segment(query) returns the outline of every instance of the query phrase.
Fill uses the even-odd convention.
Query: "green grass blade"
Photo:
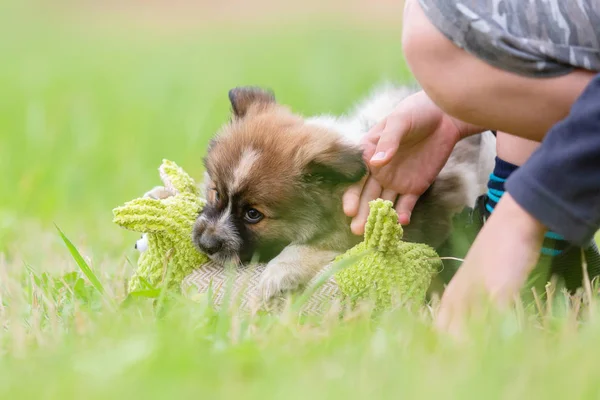
[[[105,295],[105,291],[102,284],[91,268],[86,262],[83,258],[80,253],[70,240],[66,236],[59,227],[55,225],[62,239],[72,256],[76,263],[80,269],[85,275],[94,287],[100,294]]]

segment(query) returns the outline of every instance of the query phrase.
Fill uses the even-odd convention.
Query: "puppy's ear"
[[[232,107],[233,114],[238,118],[243,118],[250,111],[259,112],[271,105],[275,103],[275,99],[274,94],[270,91],[255,87],[240,87],[229,90],[229,97]]]
[[[338,141],[331,143],[320,151],[316,152],[307,164],[305,168],[305,179],[313,181],[317,181],[330,184],[348,184],[357,182],[364,177],[367,172],[367,167],[363,159],[361,150],[357,147],[345,144]]]

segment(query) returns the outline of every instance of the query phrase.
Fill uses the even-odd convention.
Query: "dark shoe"
[[[543,246],[551,251],[561,252],[553,256],[544,254],[540,256],[536,270],[549,271],[548,281],[553,274],[563,280],[565,287],[572,293],[583,284],[582,251],[587,265],[587,269],[590,281],[600,275],[600,253],[596,243],[592,240],[588,246],[584,248],[572,245],[565,241],[545,238]],[[478,197],[474,208],[467,208],[453,218],[453,232],[451,236],[438,250],[438,254],[442,257],[452,257],[464,259],[469,248],[491,213],[486,209],[487,195]],[[444,270],[439,274],[446,283],[450,280],[460,265],[460,261],[443,260]]]
[[[600,276],[600,253],[594,240],[587,247],[583,248],[567,244],[561,254],[555,256],[541,255],[538,264],[546,263],[550,263],[550,274],[555,275],[563,280],[566,288],[571,292],[574,292],[583,285],[583,261],[587,262],[587,272],[590,280]],[[547,247],[546,242],[543,246]]]
[[[436,249],[438,253],[443,258],[443,269],[438,275],[444,283],[448,283],[454,275],[460,266],[468,251],[489,215],[485,207],[486,200],[486,196],[481,196],[477,200],[474,208],[466,207],[461,213],[454,216],[452,223],[453,228],[450,236],[441,246]]]

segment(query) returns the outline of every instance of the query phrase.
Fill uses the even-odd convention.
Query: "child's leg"
[[[464,258],[469,247],[495,208],[500,199],[505,194],[505,181],[523,165],[535,150],[539,147],[539,143],[520,138],[501,132],[497,132],[497,155],[494,171],[488,182],[488,193],[479,198],[475,207],[471,212],[467,210],[454,219],[454,233],[448,243],[439,249],[441,255],[446,256]],[[536,274],[542,274],[541,279],[546,279],[547,274],[553,274],[564,280],[566,287],[570,290],[575,290],[583,284],[581,251],[582,247],[569,244],[559,235],[549,230],[545,235],[540,257],[537,264]],[[583,248],[590,278],[600,276],[600,254],[595,243],[592,241]],[[458,265],[449,260],[440,278],[447,283],[456,272]]]
[[[540,144],[539,142],[521,138],[501,131],[498,131],[496,135],[497,140],[496,143],[497,156],[501,159],[509,163],[519,166],[523,165],[531,155],[538,148]]]
[[[431,23],[416,0],[408,0],[404,16],[403,37],[403,46],[406,59],[416,79],[434,102],[450,115],[467,122],[490,129],[501,130],[522,137],[540,141],[552,126],[567,115],[571,106],[595,74],[589,71],[567,67],[568,63],[559,65],[549,74],[542,70],[539,75],[525,68],[517,73],[494,66],[453,43]],[[478,48],[480,57],[492,56],[497,52],[501,57],[504,49],[489,43],[489,49]],[[588,60],[592,67],[600,71],[600,56],[590,52]],[[541,65],[553,65],[550,61],[544,61],[541,55],[528,54],[523,50],[522,54],[530,55],[530,60],[539,60]],[[462,21],[453,21],[448,17],[448,25],[459,26]],[[473,27],[468,27],[471,37],[478,34]],[[509,59],[510,54],[507,50],[501,62]],[[449,7],[457,7],[455,2],[446,2]],[[571,48],[575,53],[579,47],[575,44]],[[588,37],[594,37],[597,33],[592,30]],[[509,60],[519,60],[517,55]],[[447,18],[443,15],[438,18]],[[434,1],[439,4],[444,2]]]
[[[505,192],[505,182],[520,166],[524,164],[534,151],[539,147],[539,143],[516,137],[503,132],[497,132],[497,157],[494,171],[488,183],[488,194],[481,200],[484,201],[483,219],[487,219]],[[572,291],[581,286],[583,282],[581,253],[582,247],[570,245],[561,235],[549,231],[545,234],[545,238],[537,268],[542,271],[547,271],[563,279],[567,288]],[[588,268],[588,273],[591,280],[600,274],[600,254],[595,243],[592,241],[583,249]]]

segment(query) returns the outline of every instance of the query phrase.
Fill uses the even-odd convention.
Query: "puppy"
[[[219,131],[210,144],[204,161],[206,170],[205,188],[207,201],[194,226],[193,239],[198,249],[217,262],[243,264],[253,259],[268,263],[258,287],[265,300],[305,284],[337,255],[363,240],[350,232],[350,220],[342,211],[342,194],[351,185],[361,180],[368,172],[358,144],[360,138],[375,124],[388,115],[399,102],[412,92],[407,88],[385,87],[376,91],[348,115],[340,117],[326,115],[305,119],[276,102],[272,93],[258,88],[244,87],[230,90],[229,97],[232,108],[232,120]],[[477,196],[484,193],[487,176],[492,170],[495,144],[493,136],[489,133],[461,140],[437,179],[417,203],[409,225],[405,227],[405,240],[425,243],[437,247],[447,239],[452,227],[452,216],[467,206],[473,205]]]

